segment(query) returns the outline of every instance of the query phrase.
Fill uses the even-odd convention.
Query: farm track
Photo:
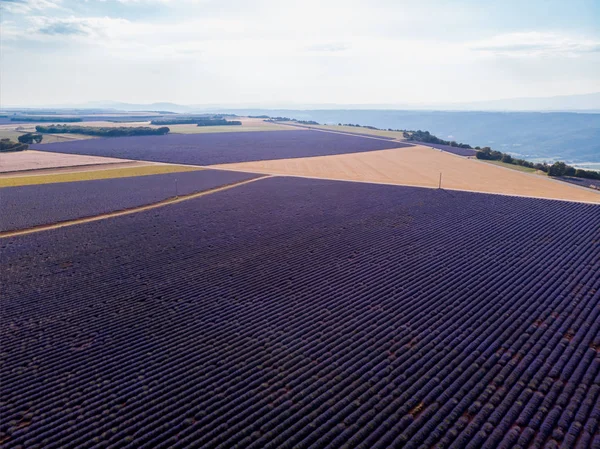
[[[165,226],[163,235],[155,235],[149,261],[128,243],[105,273],[95,274],[102,265],[89,259],[76,281],[51,268],[58,280],[77,284],[78,293],[65,296],[58,287],[44,294],[53,303],[55,318],[48,317],[35,294],[6,309],[6,318],[25,334],[38,329],[57,343],[45,349],[43,369],[48,377],[43,385],[29,379],[30,353],[19,349],[43,342],[11,337],[6,346],[13,372],[4,386],[7,404],[33,404],[38,421],[18,428],[7,444],[29,447],[99,447],[99,435],[104,447],[184,448],[193,447],[364,447],[585,447],[598,440],[600,400],[600,276],[596,269],[600,261],[597,206],[470,194],[273,178],[244,188],[184,204],[151,218]],[[205,216],[221,204],[229,211],[241,206],[267,234],[255,241],[247,227],[253,222],[240,213],[178,229],[180,217]],[[195,249],[193,235],[208,227],[216,232],[227,222],[229,236],[239,230],[241,241],[212,248],[218,237]],[[148,239],[150,216],[145,213],[126,225],[114,220],[104,233],[114,236],[116,229],[135,229]],[[314,192],[319,201],[306,201],[317,210],[305,211],[299,206],[312,187],[338,189],[342,195]],[[274,189],[286,192],[277,203],[266,193],[267,206],[247,201]],[[271,219],[294,217],[270,232],[263,215],[271,209]],[[106,352],[106,345],[127,352],[127,362]],[[69,237],[94,236],[101,223],[96,224]],[[81,292],[92,292],[104,301],[81,301]],[[34,278],[32,288],[44,286],[43,279]],[[305,189],[288,193],[290,184]],[[79,365],[80,357],[96,362]],[[65,352],[65,344],[78,349]]]
[[[154,203],[146,205],[123,210],[116,211],[88,217],[84,217],[56,223],[41,225],[25,229],[10,231],[0,232],[0,239],[4,238],[17,236],[54,229],[86,223],[145,211],[164,206],[177,203],[210,194],[229,189],[248,183],[270,177],[270,175],[265,175],[259,177],[221,186],[207,190],[190,194],[174,197]]]

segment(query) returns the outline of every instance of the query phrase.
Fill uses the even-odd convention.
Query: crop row
[[[294,131],[273,131],[208,133],[192,134],[171,134],[163,136],[145,136],[103,139],[91,139],[83,141],[54,143],[30,146],[37,150],[64,153],[115,157],[129,159],[199,165],[209,165],[239,162],[319,156],[352,153],[404,147],[408,145],[396,142],[350,135],[308,130]]]
[[[476,156],[476,150],[472,149],[465,148],[455,147],[448,145],[439,144],[433,143],[428,143],[430,142],[424,143],[416,142],[414,143],[444,151],[461,156]]]
[[[245,173],[209,170],[196,171],[112,179],[106,179],[2,188],[0,192],[0,204],[2,211],[0,215],[0,231],[21,229],[107,213],[158,202],[172,197],[189,194],[253,178],[258,175]]]
[[[600,180],[587,179],[583,178],[570,177],[564,176],[566,177],[560,177],[561,180],[567,182],[584,187],[589,188],[593,188],[600,191]]]
[[[280,447],[595,447],[599,442],[600,398],[600,206],[435,190],[296,179],[272,178],[154,211],[2,241],[3,340],[2,395],[3,436],[6,447],[136,447],[149,448],[234,447],[247,448]]]

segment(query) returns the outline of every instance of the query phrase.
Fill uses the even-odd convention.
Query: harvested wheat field
[[[259,173],[299,176],[320,178],[428,187],[437,187],[442,172],[442,188],[482,192],[600,203],[600,194],[595,192],[553,180],[543,176],[524,173],[489,164],[472,159],[468,159],[422,146],[413,146],[405,148],[329,156],[262,161],[216,165],[211,168],[245,171]]]
[[[116,158],[92,156],[67,154],[30,150],[25,151],[4,153],[0,153],[0,173],[9,172],[65,167],[118,163],[122,163],[126,160]]]

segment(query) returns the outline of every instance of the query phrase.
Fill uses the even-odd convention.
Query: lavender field
[[[408,145],[401,143],[355,136],[306,130],[301,131],[288,131],[284,133],[273,131],[260,131],[249,133],[172,134],[164,136],[143,136],[105,139],[91,139],[84,141],[31,145],[31,149],[63,153],[105,156],[129,159],[199,165],[208,165],[228,163],[342,154],[404,147]]]
[[[590,188],[594,188],[600,190],[600,180],[587,179],[574,177],[569,177],[566,176],[558,178],[562,181],[577,185],[583,187]]]
[[[107,213],[154,203],[180,195],[185,195],[202,191],[256,177],[257,175],[245,173],[210,170],[196,171],[133,177],[11,187],[5,187],[0,190],[0,232],[21,229]]]
[[[222,192],[130,216],[0,240],[3,267],[0,278],[3,301],[3,363],[0,367],[3,423],[0,438],[5,448],[290,448],[294,447],[337,448],[439,447],[456,448],[596,448],[600,442],[600,227],[600,206],[462,192],[292,178],[269,178]]]
[[[450,145],[445,145],[432,143],[428,143],[412,142],[415,144],[419,144],[428,147],[436,148],[437,149],[461,156],[465,156],[467,157],[476,155],[476,150],[449,146]]]

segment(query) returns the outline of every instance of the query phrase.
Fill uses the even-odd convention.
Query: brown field
[[[79,166],[118,163],[122,163],[126,160],[113,158],[55,153],[30,150],[25,151],[4,153],[0,153],[0,173],[5,172],[11,172],[29,170],[45,169],[50,168]]]
[[[442,188],[524,196],[600,203],[600,193],[570,185],[541,176],[517,171],[431,149],[423,146],[414,146],[405,148],[341,155],[216,165],[211,168],[238,170],[258,173],[299,176],[332,179],[405,185],[437,188],[442,172]]]

